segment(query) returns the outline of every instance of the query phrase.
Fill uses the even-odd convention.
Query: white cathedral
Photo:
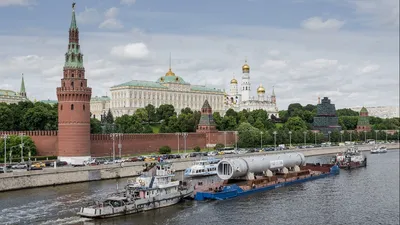
[[[272,95],[267,97],[265,93],[265,89],[261,83],[257,89],[257,97],[251,96],[250,68],[246,61],[242,68],[242,81],[239,94],[238,82],[235,78],[231,79],[229,92],[226,94],[225,103],[226,110],[231,108],[236,111],[248,110],[249,111],[260,109],[267,111],[270,118],[273,114],[277,118],[279,118],[279,112],[278,108],[276,104],[276,96],[274,92],[274,87],[272,90]]]

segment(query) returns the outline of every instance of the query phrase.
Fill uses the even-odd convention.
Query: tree
[[[223,130],[222,119],[223,119],[220,114],[219,112],[214,112],[213,115],[214,120],[216,124],[216,128],[219,130]]]
[[[224,144],[220,143],[217,143],[214,148],[215,150],[222,149],[225,147]]]
[[[114,123],[114,119],[113,115],[111,111],[111,109],[109,109],[106,116],[105,121],[105,122],[109,124],[113,124]]]
[[[237,126],[236,121],[236,119],[234,117],[230,116],[225,116],[222,120],[223,130],[235,130],[236,126]]]
[[[297,110],[299,111],[303,111],[303,108],[301,104],[299,103],[293,103],[289,105],[288,108],[287,112],[290,118],[291,117],[293,116],[295,111]]]
[[[143,108],[140,108],[135,111],[135,115],[141,123],[146,122],[148,122],[148,115],[147,110]]]
[[[264,125],[262,121],[261,122],[261,118],[257,118],[256,122],[254,123],[254,127],[258,128],[256,129],[264,130]]]
[[[145,109],[147,113],[148,118],[147,119],[148,124],[150,124],[152,122],[157,122],[156,109],[153,105],[149,104],[145,107]]]
[[[289,130],[294,131],[301,130],[305,130],[307,129],[307,125],[306,124],[300,117],[296,116],[297,117],[290,117],[287,122],[286,122],[284,126]]]
[[[163,146],[159,148],[159,153],[162,154],[170,154],[171,152],[171,148],[168,146]]]
[[[357,116],[342,116],[340,117],[339,118],[339,124],[342,128],[344,130],[352,130],[356,129],[356,128],[358,121],[359,117]]]
[[[0,130],[4,131],[8,131],[14,128],[14,118],[12,110],[10,110],[7,106],[1,105],[0,106]]]
[[[260,137],[260,130],[250,125],[252,124],[249,123],[243,123],[239,125],[237,130],[238,132],[239,139],[238,142],[238,146],[241,147],[252,147],[256,146],[257,143],[259,143]]]
[[[202,149],[198,146],[194,147],[193,151],[196,152],[200,152],[201,150]]]
[[[56,112],[50,110],[46,107],[37,103],[33,108],[28,109],[28,111],[24,114],[23,119],[25,128],[28,130],[56,130],[57,128],[57,123],[58,117]]]
[[[97,119],[95,118],[91,118],[90,121],[91,134],[101,134],[102,132],[101,122]]]
[[[160,105],[156,110],[156,112],[158,119],[158,121],[163,120],[168,120],[170,117],[175,116],[176,116],[176,113],[173,105],[166,104],[162,104],[164,105]]]
[[[7,158],[9,157],[9,153],[12,152],[13,159],[14,158],[20,158],[21,156],[21,137],[17,135],[12,135],[8,136],[6,148],[7,150]],[[22,139],[24,146],[23,150],[23,154],[24,156],[28,156],[30,151],[32,156],[36,156],[36,146],[31,137],[27,136],[23,136],[23,139]],[[0,147],[1,145],[3,150],[4,148],[4,139],[0,139]],[[0,151],[0,155],[3,159],[4,157],[4,151]]]
[[[352,109],[348,108],[343,108],[345,109],[340,109],[336,110],[336,114],[338,117],[347,116],[359,116],[359,112],[353,111]]]

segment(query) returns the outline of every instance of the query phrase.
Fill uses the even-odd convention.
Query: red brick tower
[[[71,162],[71,158],[83,158],[87,159],[90,155],[90,108],[91,88],[87,86],[87,79],[85,79],[85,70],[83,64],[83,55],[80,51],[79,38],[79,31],[76,23],[75,12],[75,2],[72,5],[72,18],[69,30],[69,39],[68,50],[65,56],[65,63],[63,71],[63,77],[61,80],[61,87],[57,87],[58,107],[58,157],[63,160]]]
[[[199,122],[198,127],[196,132],[205,133],[213,132],[217,132],[218,131],[216,128],[216,124],[213,118],[212,109],[208,101],[209,100],[205,100],[201,110],[201,117]]]

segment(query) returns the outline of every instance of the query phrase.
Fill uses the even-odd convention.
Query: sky
[[[256,89],[261,83],[266,89],[266,93],[271,94],[274,85],[279,109],[287,109],[289,103],[316,104],[318,97],[328,96],[337,108],[361,106],[399,106],[399,0],[393,0],[201,0],[77,0],[75,8],[88,86],[92,87],[92,96],[108,95],[111,86],[133,80],[144,80],[155,81],[168,71],[170,52],[173,71],[189,83],[211,86],[229,90],[230,80],[234,77],[241,83],[241,67],[246,59],[251,69],[252,95],[256,96]],[[24,74],[26,89],[29,98],[39,100],[56,99],[56,89],[61,83],[64,55],[67,50],[69,25],[71,20],[72,0],[0,0],[0,89],[19,91],[22,73]]]

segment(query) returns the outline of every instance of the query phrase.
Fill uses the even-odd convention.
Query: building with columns
[[[0,89],[0,103],[3,102],[8,104],[21,102],[22,101],[29,101],[29,100],[26,93],[24,81],[24,76],[22,73],[22,78],[21,83],[20,90],[21,91],[17,92],[10,90],[6,90]]]
[[[58,103],[58,159],[70,162],[75,159],[78,160],[88,160],[91,156],[90,147],[91,149],[90,128],[90,102],[92,90],[91,88],[87,86],[87,80],[85,77],[85,69],[83,63],[83,55],[81,52],[79,41],[79,30],[76,23],[75,10],[75,3],[72,4],[72,17],[69,32],[69,38],[63,71],[63,76],[61,80],[61,86],[56,89],[57,93]]]
[[[265,95],[266,91],[262,84],[259,85],[256,91],[256,96],[252,96],[251,88],[250,73],[250,67],[246,61],[242,68],[242,78],[241,87],[239,88],[237,79],[233,78],[230,83],[229,93],[226,94],[225,99],[225,110],[232,109],[236,111],[240,111],[245,110],[251,111],[261,109],[267,111],[270,118],[273,114],[277,118],[279,118],[279,112],[278,108],[276,104],[276,96],[273,87],[271,96]]]

